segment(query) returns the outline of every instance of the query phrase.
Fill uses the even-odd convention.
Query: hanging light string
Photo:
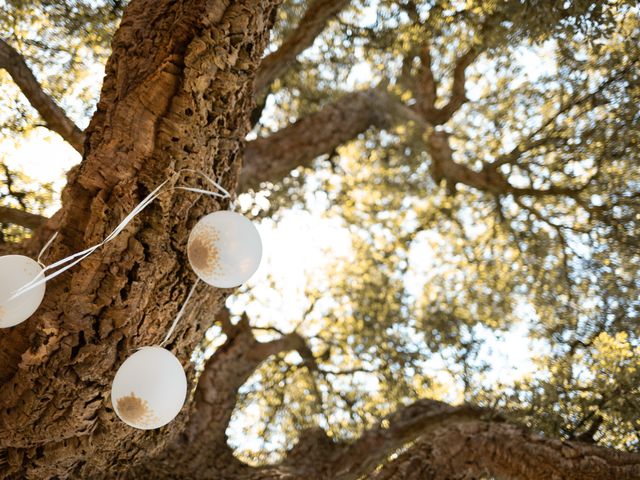
[[[45,267],[40,261],[40,258],[56,237],[58,232],[46,243],[38,257],[38,262],[43,268],[42,272],[32,280],[15,291],[8,300],[12,300],[58,276],[73,267],[92,254],[101,247],[115,238],[122,232],[131,221],[135,217],[162,194],[164,189],[170,182],[176,183],[182,173],[193,173],[199,175],[220,192],[185,186],[172,186],[166,191],[183,190],[203,194],[224,199],[231,198],[231,194],[217,182],[199,170],[189,169],[181,169],[165,180],[140,202],[121,222],[110,234],[99,243],[79,252],[73,254]],[[46,271],[56,270],[48,275],[44,275]]]
[[[198,170],[190,169],[182,169],[175,174],[178,175],[185,172],[197,174],[201,176],[208,182],[222,193],[214,192],[213,191],[196,188],[182,186],[172,187],[173,190],[184,190],[216,197],[223,199],[231,198],[231,194],[223,187],[217,182],[202,172]]]
[[[47,250],[51,245],[55,239],[58,235],[58,231],[57,230],[45,244],[42,248],[38,255],[37,260],[37,262],[43,269],[46,268],[42,261],[41,262],[42,257]]]
[[[198,277],[190,290],[187,297],[182,305],[171,326],[162,342],[157,346],[163,347],[167,342],[170,338],[183,315],[184,315],[187,305],[191,299],[200,281]]]

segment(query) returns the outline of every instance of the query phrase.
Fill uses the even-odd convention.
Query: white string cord
[[[51,237],[45,244],[42,248],[38,255],[37,260],[37,262],[44,270],[45,266],[41,260],[42,257],[46,251],[51,245],[55,239],[58,235],[59,232],[56,231]]]
[[[202,172],[198,170],[190,169],[181,169],[178,173],[186,172],[198,174],[201,176],[217,189],[223,193],[221,194],[219,193],[201,189],[188,187],[173,187],[176,189],[185,190],[217,197],[224,199],[231,198],[231,194],[223,187],[218,183]]]
[[[38,261],[43,267],[41,274],[37,276],[32,280],[15,291],[8,300],[12,300],[25,293],[41,285],[63,273],[79,263],[92,254],[98,249],[112,240],[123,231],[133,218],[141,212],[162,194],[162,189],[171,181],[176,181],[182,173],[188,172],[197,174],[201,176],[208,182],[223,193],[215,192],[197,188],[183,186],[171,187],[170,190],[184,190],[225,199],[231,197],[230,193],[218,183],[202,172],[191,169],[181,169],[169,177],[157,187],[134,208],[107,237],[97,244],[79,252],[73,254],[45,267],[40,263],[40,257],[53,241],[57,235],[57,233],[49,240],[40,253]],[[61,267],[54,272],[48,275],[42,275],[46,272],[57,268]]]
[[[170,328],[162,342],[158,346],[163,347],[170,338],[183,315],[184,315],[187,305],[192,297],[199,283],[200,279],[198,277],[189,292],[187,297],[184,302],[174,320]]]
[[[53,269],[60,267],[60,269],[49,275],[39,275],[16,291],[8,300],[12,300],[26,292],[43,284],[68,270],[86,258],[93,253],[99,248],[107,243],[117,236],[128,224],[132,219],[154,200],[156,199],[160,191],[176,174],[166,180],[161,184],[136,206],[121,222],[103,241],[82,251],[73,254],[43,268],[42,274]]]

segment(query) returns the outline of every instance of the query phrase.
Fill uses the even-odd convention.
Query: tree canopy
[[[37,252],[54,230],[64,231],[51,255],[77,250],[107,231],[171,169],[195,159],[236,190],[241,211],[272,232],[308,212],[327,243],[319,252],[301,242],[296,248],[322,260],[301,265],[303,284],[282,281],[277,265],[235,292],[217,291],[184,322],[176,349],[189,366],[194,397],[162,447],[175,454],[199,435],[208,446],[231,443],[238,459],[279,479],[269,465],[293,466],[304,456],[316,463],[331,457],[333,478],[464,478],[465,471],[502,478],[541,478],[545,471],[516,460],[491,463],[480,453],[486,445],[498,451],[524,431],[531,436],[637,453],[640,448],[640,31],[640,13],[634,1],[550,1],[286,0],[276,10],[270,2],[225,2],[255,11],[245,30],[233,28],[240,15],[230,17],[229,47],[191,12],[196,5],[215,16],[219,8],[188,1],[151,7],[142,0],[5,1],[0,7],[0,127],[5,141],[28,142],[33,129],[48,128],[84,157],[62,194],[52,185],[35,185],[1,149],[0,219],[2,252]],[[186,288],[137,271],[156,259],[188,279],[178,240],[145,232],[162,230],[171,211],[186,221],[213,204],[185,200],[164,204],[141,218],[139,230],[74,277],[62,276],[53,291],[93,305],[58,325],[46,312],[13,333],[0,332],[6,366],[0,377],[13,392],[23,366],[55,352],[47,350],[46,328],[69,332],[68,351],[95,348],[90,355],[55,360],[58,369],[93,360],[107,342],[114,345],[101,375],[111,372],[142,339],[163,333],[148,315],[168,316],[186,296]],[[30,449],[54,442],[19,433],[0,444],[0,473],[73,476],[96,472],[75,459],[47,470]],[[432,444],[426,429],[419,437],[412,419],[435,423],[448,416],[474,420]],[[155,446],[132,456],[139,475],[160,475],[147,458],[165,458]],[[129,302],[145,278],[152,278],[166,300]],[[500,454],[543,458],[560,469],[565,462],[541,445]],[[110,408],[105,397],[84,407],[96,413],[88,430],[103,428]],[[64,381],[97,391],[111,380],[80,374]],[[638,470],[613,473],[590,466],[592,478],[637,478]],[[472,453],[455,452],[461,436],[478,442]],[[74,425],[55,439],[69,441],[86,433]],[[210,401],[205,389],[230,384],[229,391]],[[2,460],[11,438],[19,438],[15,459]],[[45,219],[46,207],[62,198],[62,212]],[[126,274],[106,273],[109,258],[121,263]],[[131,324],[107,310],[137,311]],[[158,73],[173,68],[183,72],[177,83]],[[230,478],[218,464],[205,478]],[[525,357],[530,364],[511,374],[506,370]],[[99,468],[121,472],[129,468],[116,462]],[[67,386],[46,385],[52,399]],[[252,87],[227,87],[254,76]],[[175,8],[197,27],[192,35]],[[438,454],[457,459],[438,468]],[[399,465],[421,465],[412,476]],[[1,430],[10,427],[8,402]],[[252,350],[240,367],[232,360]],[[105,70],[105,85],[94,83]],[[84,415],[75,403],[68,412]],[[232,339],[247,338],[242,349]],[[578,468],[574,478],[590,478]],[[225,367],[236,372],[223,380]],[[204,411],[202,401],[219,412]]]

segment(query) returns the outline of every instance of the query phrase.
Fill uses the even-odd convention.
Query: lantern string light
[[[258,231],[249,219],[234,212],[237,200],[224,187],[201,171],[192,169],[180,169],[160,184],[129,212],[121,222],[100,242],[46,266],[41,260],[58,236],[56,231],[40,250],[36,261],[26,256],[0,256],[3,271],[13,271],[16,275],[3,275],[0,280],[0,328],[10,327],[25,321],[37,310],[44,296],[46,282],[70,269],[118,236],[137,215],[167,191],[181,190],[229,200],[226,212],[215,212],[200,219],[192,231],[187,242],[189,261],[197,277],[162,341],[156,345],[139,349],[120,366],[112,382],[111,399],[115,413],[123,422],[133,427],[146,430],[159,428],[173,420],[182,408],[187,397],[187,379],[184,369],[176,356],[164,347],[174,333],[201,281],[220,288],[229,288],[245,281],[255,272],[262,254],[262,246]],[[198,175],[216,190],[209,190],[177,183],[184,172]],[[224,271],[231,264],[239,270],[235,274]],[[212,262],[215,272],[201,271],[207,265]],[[221,278],[210,278],[212,273],[221,274]],[[23,282],[27,282],[22,287],[14,289]]]
[[[141,348],[126,359],[118,369],[113,380],[111,388],[111,403],[116,414],[125,424],[138,429],[147,430],[160,428],[173,420],[181,410],[186,400],[188,383],[184,369],[178,358],[171,352],[163,347],[155,346]]]
[[[59,232],[56,231],[51,237],[44,245],[39,253],[36,261],[43,269],[46,268],[41,259],[44,254],[51,245],[55,239],[58,235]]]
[[[22,287],[15,292],[11,298],[12,299],[41,284],[45,283],[66,271],[80,262],[117,236],[128,224],[132,219],[154,200],[156,199],[160,191],[176,174],[163,182],[135,207],[107,237],[101,242],[93,246],[64,258],[44,268],[42,273],[60,267],[60,269],[49,275],[35,279]]]
[[[45,283],[63,273],[73,267],[92,254],[101,247],[115,238],[122,232],[135,216],[136,216],[161,195],[165,186],[171,182],[175,184],[182,173],[194,173],[200,175],[209,183],[223,193],[185,186],[173,186],[166,191],[179,190],[184,190],[207,195],[224,199],[231,198],[231,194],[218,183],[202,172],[198,170],[190,169],[181,169],[165,180],[137,205],[106,238],[99,243],[79,252],[73,254],[43,268],[42,273],[53,270],[56,270],[48,275],[40,275],[18,289],[12,294],[9,300],[12,300],[25,293]],[[41,256],[57,236],[57,232],[47,243],[41,252]]]
[[[38,308],[42,302],[45,292],[45,284],[40,286],[17,299],[9,300],[8,298],[18,285],[28,282],[35,278],[42,276],[43,267],[31,258],[23,255],[6,255],[0,257],[0,328],[12,327],[21,323],[30,317]]]
[[[231,198],[231,194],[223,187],[218,183],[202,172],[198,170],[190,169],[181,169],[178,173],[188,172],[198,174],[200,175],[212,185],[216,188],[223,193],[219,193],[207,190],[190,187],[179,186],[177,187],[173,187],[173,189],[185,190],[212,196],[215,196],[224,199]]]
[[[201,280],[212,286],[219,288],[234,288],[248,280],[255,272],[259,266],[262,254],[262,244],[258,230],[250,220],[241,214],[229,211],[216,211],[201,218],[192,230],[187,243],[187,255],[192,268]]]
[[[157,346],[163,347],[167,342],[170,338],[183,315],[184,315],[187,305],[192,297],[200,281],[199,277],[197,278],[191,289],[180,310],[176,316],[171,326],[162,342]]]

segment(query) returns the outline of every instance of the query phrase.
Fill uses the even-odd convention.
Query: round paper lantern
[[[43,275],[43,269],[37,262],[28,257],[20,255],[0,256],[0,328],[12,327],[28,319],[39,307],[43,299],[45,291],[45,283],[39,285],[10,300],[13,294],[22,287],[34,279]]]
[[[188,245],[188,258],[193,269],[200,279],[212,286],[220,288],[230,288],[239,286],[251,277],[258,268],[262,254],[262,244],[258,231],[252,222],[240,214],[229,211],[219,211],[207,215],[199,220],[189,236]]]
[[[185,401],[187,392],[187,382],[184,370],[180,362],[170,351],[158,346],[142,348],[129,357],[121,366],[115,376],[112,386],[111,399],[116,413],[121,420],[130,426],[140,429],[153,429],[161,427],[173,420],[180,411]]]

